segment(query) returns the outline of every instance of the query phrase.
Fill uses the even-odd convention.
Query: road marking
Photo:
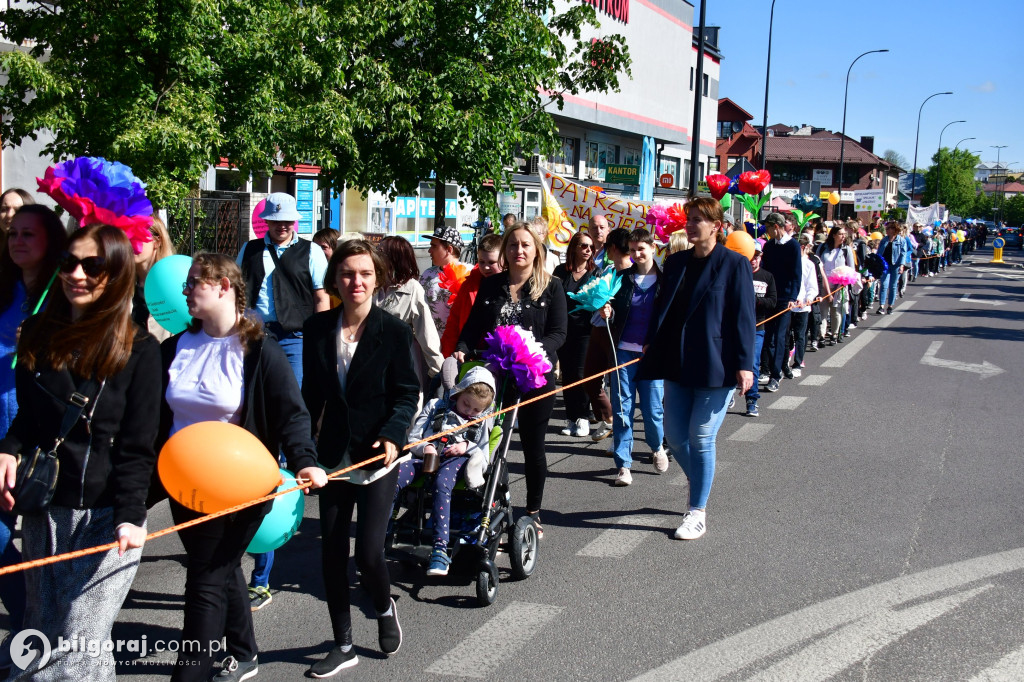
[[[976,276],[976,278],[982,278],[983,276],[983,274],[982,273],[978,273]]]
[[[761,672],[750,679],[760,682],[779,680],[806,682],[830,679],[845,669],[929,622],[945,614],[994,586],[989,584],[977,588],[896,611],[889,609],[883,609],[836,631]]]
[[[639,528],[610,528],[605,530],[583,548],[577,552],[577,556],[584,556],[600,558],[624,558],[634,550],[654,531],[651,527],[660,528],[662,518],[653,516],[634,516],[620,517],[614,521],[614,525],[635,526]]]
[[[929,285],[922,287],[926,290],[931,290],[936,288],[935,285]]]
[[[484,679],[491,677],[522,647],[540,633],[540,629],[559,615],[564,608],[557,606],[519,602],[513,602],[426,669],[427,673]]]
[[[1005,371],[992,363],[984,361],[980,364],[975,364],[938,358],[937,354],[942,345],[943,341],[933,341],[921,359],[920,364],[975,373],[982,375],[982,379],[993,377]]]
[[[1024,647],[1005,656],[994,665],[973,677],[970,682],[1018,682],[1024,678]]]
[[[774,425],[770,424],[746,424],[727,438],[732,441],[755,442],[759,440],[770,431],[771,431]]]
[[[877,322],[873,326],[848,342],[844,348],[822,363],[821,367],[843,367],[861,350],[879,334],[880,330],[891,325],[905,312],[915,305],[916,301],[905,301],[898,310],[886,316]]]
[[[831,377],[831,375],[806,375],[799,385],[816,386],[824,385]]]
[[[806,399],[806,397],[792,396],[782,396],[767,406],[769,409],[788,410],[796,410]]]
[[[985,299],[981,299],[969,298],[971,294],[967,293],[961,297],[960,301],[963,302],[976,303],[997,306],[1001,306],[1007,304],[1004,302]]]
[[[836,630],[881,611],[913,603],[922,598],[945,593],[969,584],[1024,569],[1024,547],[950,564],[894,579],[823,601],[768,621],[679,657],[634,679],[634,682],[674,681],[682,679],[708,681],[726,678],[743,669],[805,643],[810,644]]]

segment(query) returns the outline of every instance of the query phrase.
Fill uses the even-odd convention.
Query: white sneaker
[[[593,441],[597,442],[611,435],[613,428],[611,422],[599,422],[595,430],[590,436]]]
[[[684,514],[683,523],[676,529],[674,537],[681,540],[691,540],[700,538],[706,531],[706,513],[702,510],[690,510]]]
[[[567,420],[564,428],[560,430],[561,435],[566,436],[570,436],[574,435],[575,424],[572,420]]]
[[[590,426],[588,421],[586,418],[582,418],[575,421],[575,431],[572,435],[579,437],[585,437],[590,435]]]
[[[632,482],[632,478],[630,469],[624,467],[619,468],[618,473],[614,482],[614,486],[629,486]]]
[[[669,467],[669,462],[667,452],[663,446],[652,454],[652,462],[656,471],[660,474],[666,472]]]
[[[758,380],[760,384],[766,384],[768,383],[770,379],[769,375],[765,374],[761,374]]]
[[[793,367],[792,369],[791,367],[791,372],[794,378],[799,377],[802,375],[802,370],[798,367]]]

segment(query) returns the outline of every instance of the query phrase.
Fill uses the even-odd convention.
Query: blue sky
[[[1024,42],[1024,3],[1020,0],[874,0],[821,2],[814,0],[776,0],[767,123],[808,124],[838,131],[842,128],[844,85],[849,64],[864,51],[888,48],[890,53],[865,55],[854,67],[850,77],[846,132],[852,138],[873,134],[877,155],[891,147],[913,162],[918,109],[925,98],[935,92],[953,91],[954,95],[934,97],[923,107],[917,166],[926,168],[938,146],[940,131],[950,121],[967,121],[947,127],[941,143],[950,149],[962,138],[975,137],[959,147],[981,152],[982,160],[995,162],[998,152],[991,145],[1008,145],[1001,153],[1002,162],[1020,162],[1010,170],[1024,169],[1024,80],[1021,47]],[[769,11],[772,0],[707,0],[707,24],[721,26],[720,45],[722,53],[720,97],[728,97],[755,116],[753,123],[760,126],[763,113]],[[691,0],[695,5],[694,24],[699,22],[700,0]]]

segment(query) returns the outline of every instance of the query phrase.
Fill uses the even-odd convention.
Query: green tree
[[[973,208],[978,185],[974,178],[974,169],[979,161],[978,157],[965,150],[953,150],[943,147],[932,156],[932,164],[925,173],[925,189],[922,195],[923,204],[935,203],[941,167],[941,202],[946,205],[950,212],[955,215],[963,216]]]
[[[1024,194],[1017,194],[1012,197],[1004,199],[1002,206],[1002,215],[1000,219],[1010,226],[1020,226],[1024,225]]]
[[[978,191],[974,199],[970,209],[965,217],[970,217],[985,220],[993,220],[993,202],[992,197],[986,195],[984,191]]]

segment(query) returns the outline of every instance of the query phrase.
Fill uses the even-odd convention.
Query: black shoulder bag
[[[91,397],[86,393],[91,393],[98,383],[91,379],[85,382],[81,390],[73,392],[68,400],[60,430],[53,446],[48,452],[37,446],[30,455],[18,454],[15,486],[13,492],[15,500],[13,513],[23,515],[36,515],[44,513],[51,502],[58,479],[59,465],[57,450],[84,412],[87,406],[95,401],[103,385],[98,385],[95,396]]]

